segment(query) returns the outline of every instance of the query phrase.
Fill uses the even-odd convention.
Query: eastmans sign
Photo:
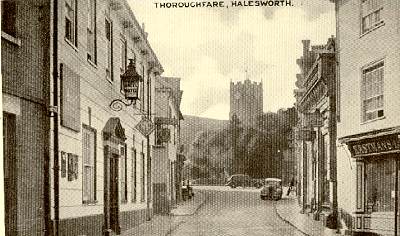
[[[398,135],[387,135],[389,136],[377,137],[379,138],[370,139],[354,142],[349,143],[349,148],[351,153],[353,157],[363,156],[365,155],[382,154],[389,153],[400,152],[400,141]]]

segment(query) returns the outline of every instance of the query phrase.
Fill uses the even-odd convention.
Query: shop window
[[[363,70],[361,89],[362,109],[362,123],[367,121],[376,119],[384,116],[384,62],[380,62]]]
[[[96,130],[88,126],[83,125],[82,130],[82,148],[83,170],[83,203],[92,203],[96,201]]]
[[[2,18],[1,23],[1,30],[11,36],[16,37],[16,20],[17,8],[16,1],[12,0],[8,0],[6,1],[1,1]]]
[[[77,5],[77,1],[75,0],[67,0],[65,3],[65,37],[69,42],[75,46],[77,46],[77,19],[76,15]]]
[[[88,0],[88,15],[87,36],[87,59],[91,62],[95,64],[97,64],[97,56],[96,27],[96,1],[94,0]]]
[[[380,160],[376,160],[366,163],[366,172],[365,176],[366,182],[366,189],[367,211],[370,212],[389,212],[394,211],[394,198],[392,198],[392,192],[394,192],[395,174],[395,161],[392,159],[384,159]]]
[[[383,0],[362,0],[361,8],[361,12],[362,18],[361,23],[362,33],[365,33],[370,31],[376,27],[377,27],[383,24],[382,12],[383,10]]]
[[[122,203],[126,203],[127,201],[127,160],[126,143],[124,147],[121,147],[120,156],[120,189],[121,201]]]

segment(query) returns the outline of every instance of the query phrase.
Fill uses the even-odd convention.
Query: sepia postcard
[[[302,236],[365,235],[400,236],[399,206],[400,124],[400,1],[393,0],[58,0],[1,0],[1,105],[2,109],[0,175],[0,236]]]

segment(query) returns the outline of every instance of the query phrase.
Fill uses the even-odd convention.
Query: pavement
[[[169,235],[183,223],[185,222],[185,216],[189,216],[195,214],[198,209],[203,205],[207,197],[202,193],[198,191],[195,191],[195,195],[192,199],[184,201],[179,204],[173,209],[169,215],[155,215],[150,221],[146,221],[143,223],[131,229],[122,232],[120,236],[165,236]]]
[[[341,235],[336,233],[336,230],[331,229],[324,227],[322,221],[317,221],[312,219],[312,216],[308,216],[307,214],[301,214],[301,209],[297,201],[296,196],[290,194],[290,196],[286,196],[287,189],[284,189],[284,194],[283,199],[277,202],[276,207],[276,211],[278,215],[281,219],[294,227],[305,235],[310,236],[336,236]]]
[[[195,196],[190,199],[177,204],[176,208],[172,209],[170,214],[173,216],[187,216],[195,214],[198,209],[205,203],[206,199],[206,195],[200,191],[196,191],[195,190],[194,195]]]

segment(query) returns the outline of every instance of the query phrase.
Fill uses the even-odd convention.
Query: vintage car
[[[230,176],[227,181],[225,185],[230,187],[233,188],[240,187],[238,186],[245,187],[253,187],[253,182],[249,175],[241,174],[235,174],[231,176]]]
[[[228,178],[226,183],[225,186],[228,186],[232,188],[241,187],[254,187],[258,188],[262,187],[264,180],[257,179],[253,179],[249,176],[245,174],[234,174]]]
[[[282,189],[282,183],[281,179],[275,178],[266,178],[264,182],[264,184],[261,190],[260,195],[261,199],[264,200],[268,199],[273,200],[280,200],[282,197],[283,192]]]

